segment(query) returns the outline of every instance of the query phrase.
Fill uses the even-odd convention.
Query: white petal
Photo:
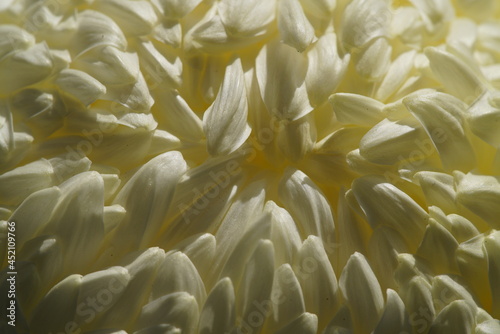
[[[157,40],[161,42],[171,46],[177,48],[181,45],[182,39],[182,30],[180,22],[178,20],[165,18],[154,28],[153,37]]]
[[[329,260],[323,244],[320,239],[314,236],[309,236],[304,242],[297,256],[294,260],[293,267],[295,274],[299,281],[302,288],[306,311],[316,314],[324,322],[332,317],[338,306],[339,301],[337,279]],[[326,326],[326,323],[320,323],[320,327]]]
[[[119,301],[125,290],[130,280],[130,276],[127,270],[122,267],[116,266],[104,270],[85,275],[82,279],[81,286],[76,305],[76,316],[74,320],[81,325],[92,322],[107,312],[115,304]]]
[[[3,38],[0,42],[0,60],[11,52],[17,50],[26,49],[31,45],[35,44],[35,38],[31,34],[17,26],[8,24],[2,24],[0,27],[0,34],[4,36],[8,36],[8,38]]]
[[[316,137],[315,125],[310,113],[307,115],[294,121],[281,121],[276,135],[277,144],[280,150],[290,161],[295,162],[303,158],[306,154],[310,152],[314,144]]]
[[[160,264],[156,278],[152,285],[151,298],[154,300],[162,296],[176,292],[187,292],[191,296],[200,304],[204,303],[206,296],[205,288],[202,280],[193,264],[185,254],[177,251],[173,251],[165,256],[165,260]]]
[[[139,247],[143,247],[148,244],[155,235],[163,222],[164,217],[169,205],[172,200],[177,183],[180,177],[186,170],[186,164],[179,152],[172,151],[162,154],[152,159],[141,167],[120,191],[113,203],[123,206],[127,212],[124,220],[117,229],[114,238],[122,246],[118,247],[123,250],[135,250]]]
[[[179,328],[181,333],[191,334],[195,334],[199,316],[199,312],[197,303],[194,297],[185,292],[177,292],[166,295],[151,302],[142,307],[141,313],[137,321],[136,326],[137,329],[150,327],[154,324],[168,324]],[[165,328],[158,327],[163,334],[165,329]]]
[[[274,249],[272,243],[268,240],[261,240],[246,264],[243,277],[237,289],[237,312],[246,323],[251,319],[252,314],[258,313],[264,318],[268,316],[271,311],[271,303],[270,298],[274,273]],[[263,321],[252,326],[258,332],[263,325]]]
[[[474,316],[468,304],[464,301],[454,301],[443,309],[437,316],[429,330],[429,334],[435,334],[439,333],[448,334],[473,334],[476,326]]]
[[[155,100],[155,104],[152,110],[156,112],[154,116],[158,115],[160,121],[164,120],[166,124],[166,129],[173,134],[185,140],[192,142],[196,142],[200,140],[204,137],[203,130],[203,125],[201,120],[194,112],[183,98],[178,93],[168,90],[170,91],[163,91],[159,94],[154,96]]]
[[[41,159],[16,168],[10,171],[0,175],[0,188],[4,189],[0,195],[0,200],[5,205],[18,205],[27,197],[31,194],[39,190],[50,187],[55,184],[55,179],[54,170],[48,160],[42,158]]]
[[[139,60],[148,80],[154,82],[150,89],[160,86],[165,82],[173,87],[177,87],[181,85],[182,63],[178,57],[174,57],[170,54],[165,54],[164,50],[160,49],[160,51],[151,41],[142,41],[138,42],[138,48]],[[161,93],[164,93],[163,88]]]
[[[437,78],[445,87],[449,92],[458,98],[468,103],[473,102],[476,98],[482,94],[485,88],[482,82],[470,68],[460,59],[452,54],[433,47],[429,47],[425,50],[425,54],[428,58],[430,62],[430,67]]]
[[[342,29],[342,41],[345,47],[349,50],[360,47],[364,45],[375,38],[387,35],[388,24],[391,20],[391,13],[385,1],[379,0],[372,1],[364,0],[354,0],[349,3],[344,12],[343,17],[341,31]]]
[[[393,61],[389,68],[376,93],[374,97],[378,100],[383,101],[395,93],[397,89],[401,86],[406,79],[413,67],[414,63],[414,59],[416,54],[416,50],[411,50],[400,55]]]
[[[246,140],[250,134],[251,130],[247,123],[248,105],[246,95],[246,90],[240,58],[236,58],[226,69],[226,73],[218,94],[214,102],[205,113],[203,119],[203,128],[207,138],[207,146],[208,150],[211,155],[226,155],[231,153],[240,147]]]
[[[241,2],[237,2],[230,0],[221,0],[218,5],[218,10],[225,27],[229,34],[236,37],[243,37],[261,34],[268,24],[273,20],[276,7],[276,4],[274,0],[252,0]]]
[[[123,33],[115,22],[104,14],[91,10],[86,10],[77,14],[78,29],[72,41],[72,47],[69,49],[77,55],[98,46],[112,46],[117,48],[120,50],[125,50],[127,43],[126,39]]]
[[[49,52],[48,46],[43,42],[24,50],[20,50],[9,54],[0,60],[0,89],[4,94],[8,94],[26,86],[28,86],[38,82],[46,78],[51,74],[53,66],[52,58]]]
[[[498,121],[500,118],[500,106],[495,106],[492,100],[494,95],[489,92],[487,92],[479,98],[467,111],[466,115],[472,131],[477,136],[491,145],[496,147],[500,147],[500,137],[498,129]]]
[[[303,6],[304,10],[316,16],[321,17],[327,17],[329,18],[336,6],[337,2],[336,0],[301,0],[301,5]]]
[[[485,239],[483,248],[485,246],[488,256],[488,274],[490,285],[490,289],[493,302],[492,306],[491,311],[492,316],[498,319],[500,316],[500,287],[498,283],[500,279],[500,231],[493,232]]]
[[[406,106],[422,124],[438,151],[442,163],[445,169],[449,171],[456,170],[468,171],[475,166],[475,153],[463,129],[461,113],[465,113],[465,105],[459,100],[448,95],[440,93],[435,93],[427,95],[403,100]]]
[[[500,228],[498,217],[500,216],[500,206],[497,205],[500,199],[500,177],[490,176],[485,175],[465,174],[456,171],[454,174],[456,182],[457,196],[457,201],[485,220],[494,228]]]
[[[283,327],[294,319],[298,317],[305,312],[305,306],[301,288],[298,280],[289,264],[283,264],[275,270],[271,298],[273,309],[268,330],[273,332]]]
[[[384,304],[384,300],[381,289],[376,277],[370,267],[364,256],[356,252],[351,256],[343,270],[339,281],[339,285],[343,295],[348,304],[352,316],[353,322],[360,332],[370,333],[378,322],[383,310]]]
[[[388,289],[387,292],[387,300],[385,306],[384,311],[379,322],[374,330],[373,334],[400,334],[402,330],[412,331],[408,326],[408,317],[406,313],[405,306],[403,302],[399,296],[394,290]]]
[[[304,55],[298,53],[292,47],[274,42],[263,47],[256,59],[256,74],[262,98],[269,112],[279,119],[295,120],[309,113],[312,109],[308,97],[305,82],[305,78],[307,70],[307,60]]]
[[[101,1],[96,3],[96,9],[112,18],[121,28],[123,32],[129,35],[145,35],[149,33],[157,21],[157,17],[154,11],[154,9],[150,2],[146,1],[131,1],[109,0]]]
[[[415,177],[425,196],[426,202],[429,206],[436,206],[448,213],[455,212],[456,210],[455,198],[456,194],[454,187],[454,179],[450,174],[427,171],[423,171],[415,174]]]
[[[30,322],[30,326],[34,334],[44,334],[53,331],[60,331],[64,332],[66,329],[65,327],[69,322],[78,326],[73,320],[75,316],[77,301],[78,296],[82,282],[82,276],[76,274],[67,277],[58,283],[46,294],[32,314]]]
[[[338,121],[345,124],[352,124],[364,126],[372,126],[381,121],[384,117],[382,111],[384,104],[374,99],[362,95],[347,93],[336,93],[329,98]]]
[[[426,212],[408,195],[393,185],[386,182],[384,178],[376,176],[364,176],[354,180],[352,189],[356,198],[367,217],[368,221],[373,228],[379,225],[384,225],[392,227],[402,235],[409,245],[415,246],[422,238],[428,217]]]
[[[312,334],[317,333],[318,323],[318,317],[314,314],[305,312],[301,315],[280,330],[274,333],[279,334]]]
[[[95,172],[83,172],[67,180],[59,186],[62,193],[49,222],[45,227],[42,233],[48,233],[57,235],[62,240],[64,240],[65,250],[64,248],[65,260],[63,270],[66,272],[80,271],[88,265],[99,252],[100,245],[104,236],[103,213],[104,196],[103,195],[103,181],[99,173]],[[73,224],[66,224],[69,220]]]
[[[414,332],[419,330],[422,332],[426,332],[430,328],[436,313],[431,292],[429,283],[422,278],[417,276],[409,282],[408,286],[404,292],[404,300],[410,319],[410,323],[412,326]]]
[[[164,15],[171,18],[178,18],[178,19],[182,18],[192,11],[202,0],[156,0],[159,4],[164,12]]]
[[[356,70],[361,76],[369,80],[379,80],[389,69],[391,59],[392,47],[386,38],[382,37],[376,39],[368,45],[363,47],[359,54],[354,52],[353,58]]]
[[[468,290],[464,286],[457,282],[447,275],[441,275],[439,276],[435,276],[432,281],[432,292],[434,297],[434,301],[435,305],[438,310],[442,310],[445,306],[452,302],[456,300],[462,300],[466,302],[471,309],[475,311],[476,307],[476,303],[474,299]]]
[[[282,41],[300,52],[304,51],[313,41],[315,38],[314,29],[308,20],[298,0],[282,0],[279,5],[278,27]]]
[[[217,283],[208,296],[201,312],[198,328],[198,334],[216,334],[228,332],[234,326],[235,320],[235,296],[233,286],[231,280],[227,277],[222,279]]]
[[[94,78],[86,73],[81,71],[71,69],[67,69],[60,72],[54,82],[59,86],[61,90],[76,98],[87,106],[106,93],[106,87]]]
[[[415,7],[420,11],[427,30],[429,32],[432,34],[437,34],[438,31],[443,28],[444,23],[452,19],[454,14],[453,6],[449,0],[439,0],[435,1],[421,0],[411,0]]]
[[[212,269],[212,265],[214,262],[215,253],[216,249],[216,240],[214,236],[210,233],[206,233],[201,235],[195,235],[192,237],[186,239],[180,243],[176,245],[175,249],[179,250],[189,257],[191,261],[196,267],[200,275],[202,276]]]
[[[333,33],[327,33],[319,38],[317,42],[307,54],[309,63],[306,78],[306,84],[309,98],[314,106],[319,106],[327,99],[329,95],[333,93],[344,77],[350,60],[350,54],[344,55],[342,59],[337,50],[337,36]],[[314,1],[307,1],[308,4]]]
[[[265,207],[264,211],[271,214],[271,239],[275,248],[275,261],[277,266],[286,263],[292,263],[294,257],[301,246],[301,239],[294,220],[286,210],[278,206],[272,201],[267,201]]]
[[[365,158],[371,162],[384,165],[391,165],[401,160],[409,159],[411,163],[419,164],[421,160],[432,154],[435,149],[431,141],[426,134],[423,128],[413,119],[406,118],[395,122],[385,119],[369,130],[366,135],[361,139],[360,145],[360,154]]]
[[[478,334],[494,334],[499,332],[500,330],[500,321],[496,320],[490,320],[481,323],[476,326],[475,333]]]
[[[429,266],[433,269],[435,274],[453,272],[457,272],[457,265],[455,259],[455,252],[458,246],[458,243],[450,232],[449,232],[442,226],[432,219],[431,219],[427,227],[421,243],[415,254],[429,261]]]
[[[298,226],[303,238],[312,235],[320,236],[324,243],[332,242],[335,238],[335,228],[331,208],[325,196],[309,177],[299,170],[289,168],[285,173],[279,184],[278,193],[280,199],[288,211],[294,218]],[[301,203],[300,207],[297,203]]]

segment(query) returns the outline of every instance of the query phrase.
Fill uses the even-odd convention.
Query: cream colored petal
[[[308,97],[305,83],[305,79],[307,71],[307,61],[306,57],[287,45],[284,45],[275,41],[263,47],[256,59],[256,75],[262,98],[270,114],[280,119],[295,120],[309,113],[312,109]]]
[[[191,237],[186,239],[180,243],[176,245],[175,249],[180,251],[187,255],[193,264],[194,264],[202,278],[211,270],[214,262],[215,253],[216,249],[216,240],[214,236],[210,233],[206,233],[201,235],[195,235]]]
[[[341,58],[337,49],[337,36],[333,33],[327,33],[319,38],[317,42],[307,53],[309,63],[306,78],[306,85],[310,101],[315,106],[321,105],[336,89],[344,77],[350,60],[350,54],[346,54]],[[315,1],[307,1],[307,3],[312,3]]]
[[[82,276],[76,274],[67,277],[58,283],[48,292],[37,306],[33,313],[29,322],[30,326],[34,334],[43,334],[55,331],[65,332],[67,323],[73,322],[77,308],[77,300],[82,283]]]
[[[439,30],[443,28],[444,23],[452,19],[454,15],[454,10],[452,5],[449,0],[439,0],[435,1],[425,0],[410,0],[413,5],[420,11],[423,21],[428,32],[432,34],[439,32]]]
[[[385,179],[377,176],[364,176],[354,180],[352,189],[356,198],[367,217],[368,221],[372,227],[383,225],[389,226],[393,228],[401,234],[411,248],[415,247],[422,238],[428,218],[428,214],[408,195],[393,185],[385,181]]]
[[[335,228],[331,208],[325,196],[313,181],[305,174],[299,170],[290,168],[285,171],[285,174],[281,180],[278,189],[278,195],[285,208],[294,218],[303,238],[312,235],[319,236],[321,240],[326,243],[331,242],[335,239]],[[300,207],[297,203],[301,203]]]
[[[413,69],[416,52],[415,50],[412,50],[401,54],[393,61],[388,70],[376,92],[375,97],[377,100],[384,101],[396,92],[398,88],[402,85],[408,76],[411,70]]]
[[[288,45],[295,48],[298,52],[302,52],[312,43],[315,38],[314,29],[305,15],[299,0],[282,0],[279,4],[278,28],[280,33],[281,40]]]
[[[399,296],[394,290],[388,289],[386,293],[387,299],[382,316],[373,333],[374,334],[400,334],[404,330],[410,332],[409,322],[404,303]]]
[[[191,142],[196,142],[200,140],[204,137],[202,120],[196,115],[186,101],[176,92],[168,90],[170,91],[163,91],[159,94],[154,94],[155,104],[152,109],[158,116],[160,121],[163,120],[166,122],[166,129],[173,134],[184,140]]]
[[[175,292],[159,298],[143,306],[139,317],[136,324],[136,329],[145,328],[149,327],[154,324],[168,324],[179,328],[181,333],[191,334],[195,334],[199,316],[199,311],[196,299],[192,296],[185,292]],[[165,331],[165,327],[157,327]]]
[[[491,312],[492,316],[498,319],[500,316],[500,286],[497,284],[500,280],[500,231],[493,231],[484,241],[484,246],[483,246],[486,250],[488,257],[488,274],[490,285],[490,289],[493,302]]]
[[[454,173],[456,185],[457,197],[457,201],[482,218],[490,224],[494,228],[500,228],[498,217],[500,216],[500,206],[497,205],[500,199],[500,177],[494,176],[469,174],[464,174],[458,171]]]
[[[316,129],[311,113],[294,121],[281,121],[279,128],[277,131],[276,138],[278,147],[285,157],[287,157],[290,161],[295,162],[301,160],[306,154],[310,152],[316,139]]]
[[[90,10],[85,10],[85,11],[78,13],[76,17],[78,26],[76,34],[71,42],[73,47],[69,48],[73,55],[78,55],[86,51],[99,46],[112,46],[124,51],[127,46],[127,42],[123,33],[116,23],[112,19],[105,15],[96,11]]]
[[[499,23],[494,21],[487,22],[483,22],[479,25],[478,30],[478,35],[480,44],[486,48],[491,50],[496,51],[500,50],[500,44],[498,34]],[[473,3],[480,3],[480,1]]]
[[[237,2],[229,0],[221,0],[218,5],[218,10],[222,21],[229,34],[236,37],[244,37],[262,34],[267,27],[267,26],[274,18],[276,8],[276,4],[275,0],[268,1],[266,0],[253,0],[241,2]]]
[[[181,45],[182,39],[182,28],[180,23],[178,20],[165,18],[153,29],[153,37],[157,40],[161,42],[171,46],[177,48]]]
[[[351,256],[343,270],[339,280],[339,287],[349,307],[354,324],[358,331],[363,332],[370,332],[374,329],[382,314],[384,305],[384,300],[381,289],[376,277],[370,267],[364,256],[360,253],[356,252]]]
[[[237,288],[237,313],[246,324],[251,318],[252,314],[260,313],[264,318],[268,316],[271,309],[271,303],[270,299],[274,273],[274,248],[272,243],[268,239],[259,241],[255,250],[246,263],[244,274],[242,279]],[[254,328],[258,333],[264,322],[260,322],[255,324]],[[238,325],[243,327],[243,324]]]
[[[500,322],[497,320],[491,320],[480,323],[476,326],[475,333],[478,334],[494,334],[500,331]]]
[[[146,79],[152,83],[150,89],[160,86],[165,83],[174,87],[180,87],[182,80],[182,61],[177,56],[167,53],[163,49],[159,49],[150,41],[141,41],[137,45],[137,51],[139,55],[139,58],[143,71],[146,75]]]
[[[380,122],[372,128],[366,134],[361,140],[359,146],[360,154],[365,158],[371,162],[384,165],[390,165],[405,159],[409,159],[412,164],[415,160],[417,165],[423,159],[434,152],[435,148],[422,127],[414,119],[406,118],[395,122],[385,119]],[[413,151],[418,153],[411,154]]]
[[[427,205],[430,206],[436,206],[448,213],[455,212],[456,208],[455,200],[456,194],[454,187],[454,181],[453,176],[448,174],[428,171],[423,171],[415,174],[414,177],[418,184],[421,188],[425,196]]]
[[[392,288],[396,288],[396,284],[394,276],[394,272],[398,266],[398,254],[408,252],[408,247],[404,239],[398,232],[391,228],[386,226],[378,226],[373,232],[368,245],[369,257],[371,266],[379,281],[383,289]]]
[[[438,276],[435,276],[432,281],[432,293],[434,297],[434,303],[437,310],[440,311],[446,306],[452,302],[457,300],[461,300],[465,301],[471,310],[476,311],[477,306],[475,301],[473,297],[468,290],[464,286],[457,282],[447,275],[442,275]]]
[[[301,246],[301,241],[298,229],[293,219],[288,212],[288,211],[276,205],[276,203],[272,201],[266,202],[264,210],[271,215],[271,235],[270,237],[275,247],[275,263],[277,266],[285,263],[292,263],[293,259]]]
[[[192,46],[198,49],[200,49],[209,53],[214,53],[231,50],[235,43],[230,43],[230,38],[226,30],[223,22],[217,10],[217,6],[213,6],[206,14],[184,37],[184,45],[188,45],[188,49]]]
[[[331,320],[328,325],[322,333],[323,334],[353,334],[353,328],[352,323],[351,314],[348,307],[344,304],[335,315]]]
[[[410,323],[415,331],[427,332],[431,326],[436,313],[431,292],[431,285],[422,278],[417,276],[410,281],[407,288],[405,289],[403,301],[404,301],[409,315]]]
[[[113,203],[123,206],[127,212],[125,219],[118,228],[114,237],[122,245],[118,248],[125,250],[134,250],[138,247],[143,247],[148,244],[155,235],[163,222],[164,217],[171,202],[180,176],[186,171],[186,164],[181,154],[174,151],[162,154],[152,159],[141,167],[120,191]]]
[[[432,47],[425,48],[425,54],[429,60],[432,71],[437,78],[451,94],[464,101],[470,104],[479,96],[484,92],[485,88],[479,77],[460,59],[451,53]]]
[[[381,121],[384,117],[382,111],[384,104],[372,98],[357,94],[347,93],[338,93],[330,96],[330,101],[338,121],[344,124],[353,124],[363,126],[372,126]]]
[[[88,274],[82,278],[81,285],[76,305],[76,311],[75,322],[81,326],[94,321],[110,310],[111,307],[119,301],[121,296],[123,295],[130,280],[130,276],[126,268],[115,266],[104,270]]]
[[[9,54],[10,52],[18,50],[26,49],[31,45],[35,44],[35,37],[25,30],[17,26],[9,24],[2,24],[0,27],[0,34],[8,38],[3,38],[0,42],[0,62],[3,57]]]
[[[203,119],[203,128],[207,138],[207,144],[208,152],[212,155],[226,155],[231,153],[240,147],[246,140],[250,134],[251,130],[247,122],[248,105],[242,67],[240,58],[236,58],[231,62],[226,69],[225,75],[217,97],[214,102],[204,114]]]
[[[229,332],[235,323],[235,297],[233,285],[230,279],[226,277],[220,280],[207,297],[202,309],[198,326],[198,334],[215,334]]]
[[[480,235],[460,244],[456,252],[456,256],[461,275],[467,282],[471,290],[478,299],[482,305],[491,305],[492,301],[491,291],[485,286],[485,282],[489,282],[488,275],[488,256],[486,250],[483,245],[485,237],[482,233]]]
[[[462,120],[460,112],[465,113],[465,105],[457,99],[445,94],[438,93],[403,100],[406,106],[422,124],[437,149],[444,168],[449,171],[456,170],[468,171],[475,166],[475,153],[466,135],[462,125]]]
[[[459,215],[453,214],[447,215],[447,217],[451,223],[451,232],[458,242],[461,243],[473,238],[479,234],[479,232],[477,228],[472,222],[465,218]]]
[[[84,72],[71,69],[67,69],[60,72],[55,80],[55,82],[60,88],[63,91],[74,97],[85,105],[88,106],[100,97],[106,93],[106,87],[93,77]]]
[[[388,32],[388,24],[391,18],[391,13],[385,1],[379,0],[372,1],[364,0],[354,0],[349,3],[344,11],[341,29],[342,31],[342,41],[345,47],[349,50],[360,47],[374,39],[381,36],[386,36]]]
[[[294,319],[295,319],[305,312],[305,306],[301,287],[298,280],[289,264],[283,264],[275,270],[271,298],[273,312],[270,316],[269,322],[266,329],[273,332],[284,327]]]
[[[495,106],[493,102],[494,95],[490,92],[487,92],[478,99],[478,100],[474,102],[468,110],[466,115],[471,129],[474,134],[491,145],[496,147],[500,147],[500,137],[497,124],[500,117],[500,106]]]
[[[200,305],[204,303],[206,296],[205,288],[202,280],[198,273],[196,268],[186,255],[183,252],[173,251],[170,253],[166,254],[165,259],[159,266],[155,281],[152,283],[151,299],[156,300],[162,296],[176,292],[186,292],[196,300]]]
[[[52,187],[34,192],[27,197],[17,208],[13,213],[9,220],[19,223],[16,227],[16,241],[21,245],[37,235],[38,231],[40,231],[49,220],[52,214],[54,207],[62,193],[58,187]]]
[[[2,91],[2,95],[14,92],[19,89],[36,83],[46,78],[51,74],[53,65],[52,58],[49,52],[49,49],[45,41],[34,45],[24,50],[20,50],[9,54],[0,60],[0,91]]]
[[[0,187],[4,190],[0,194],[0,201],[5,205],[18,205],[27,197],[31,194],[39,190],[50,187],[55,184],[54,169],[47,159],[41,159],[16,168],[10,171],[0,175]]]
[[[245,175],[241,167],[244,155],[239,154],[212,159],[197,167],[190,169],[181,180],[178,185],[168,213],[165,219],[165,224],[159,234],[160,245],[165,248],[170,248],[187,237],[204,232],[214,232],[224,217],[231,204],[236,192],[239,188],[241,180]]]
[[[130,277],[126,286],[121,294],[120,298],[107,313],[97,320],[94,327],[115,328],[128,328],[133,327],[141,310],[138,306],[146,304],[149,300],[150,293],[153,281],[159,267],[163,263],[165,256],[165,251],[156,247],[142,251],[129,254],[120,260],[120,264],[126,269]],[[122,286],[119,283],[113,282],[113,287],[114,291]],[[113,259],[114,254],[111,248],[111,253],[103,255],[105,257]],[[135,308],[130,306],[135,304]]]
[[[328,19],[336,7],[338,1],[334,0],[301,0],[301,4],[305,11],[319,17],[328,17]]]
[[[476,332],[474,330],[476,326],[474,315],[468,304],[464,301],[459,301],[453,302],[444,308],[437,316],[429,330],[429,334],[435,334],[439,333],[448,334],[471,334]]]
[[[314,314],[305,312],[280,330],[275,333],[278,334],[312,334],[317,333],[318,323],[318,317]]]
[[[467,18],[460,18],[453,20],[450,27],[450,31],[447,37],[447,43],[452,45],[459,43],[466,46],[467,48],[472,49],[474,48],[478,38],[478,28],[475,22]]]
[[[99,251],[100,246],[104,236],[103,211],[104,198],[103,193],[103,181],[99,173],[95,172],[83,172],[69,179],[60,185],[61,195],[54,209],[50,220],[41,233],[45,233],[54,234],[64,241],[64,251],[65,259],[62,272],[71,273],[75,271],[81,272],[83,268],[90,264]],[[66,223],[69,221],[73,222],[70,224]]]
[[[158,19],[153,7],[149,1],[131,1],[109,0],[96,2],[96,9],[101,12],[107,15],[117,23],[125,34],[130,35],[145,35],[149,33]]]
[[[171,18],[178,18],[178,19],[182,18],[188,14],[197,7],[202,0],[155,0],[154,2],[158,4],[163,11],[164,15]]]
[[[450,232],[449,232],[442,226],[430,218],[430,220],[420,245],[415,255],[422,257],[428,261],[435,274],[453,272],[457,272],[458,268],[455,259],[455,252],[458,246],[458,243]]]
[[[139,74],[133,83],[126,84],[110,85],[107,86],[107,94],[102,98],[112,101],[112,110],[119,113],[122,109],[129,112],[131,110],[138,113],[149,113],[154,102],[144,77],[140,72]],[[121,105],[127,108],[121,108]]]
[[[247,186],[235,199],[219,226],[215,235],[217,242],[215,260],[212,266],[212,272],[218,276],[220,271],[225,265],[239,243],[244,242],[243,236],[245,232],[251,233],[252,230],[259,231],[254,229],[259,218],[264,209],[265,197],[265,192],[262,181],[257,181]],[[244,247],[243,251],[248,252],[252,252]],[[258,241],[261,236],[259,238],[253,241]]]
[[[390,66],[391,60],[392,47],[387,39],[383,37],[377,39],[361,49],[360,53],[353,53],[353,60],[355,64],[356,71],[363,77],[369,80],[378,80],[388,72]]]
[[[319,327],[326,326],[327,322],[334,314],[338,306],[339,301],[337,279],[329,260],[323,244],[319,238],[315,236],[309,236],[304,242],[298,254],[294,260],[293,267],[295,274],[301,285],[306,309],[306,311],[316,314],[322,322]]]
[[[139,73],[139,62],[137,54],[123,51],[115,47],[106,45],[91,50],[76,58],[72,64],[74,68],[82,71],[90,75],[98,80],[105,85],[121,85],[134,83]]]

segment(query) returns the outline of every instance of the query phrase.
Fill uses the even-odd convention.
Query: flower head
[[[7,245],[15,224],[16,263],[11,265],[5,246],[1,251],[3,291],[9,289],[9,271],[17,270],[16,327],[19,333],[114,333],[119,334],[186,333],[212,334],[233,333],[500,333],[500,161],[499,157],[500,73],[500,5],[494,0],[245,0],[10,0],[0,8],[0,122],[0,240]],[[3,316],[0,329],[13,325]]]

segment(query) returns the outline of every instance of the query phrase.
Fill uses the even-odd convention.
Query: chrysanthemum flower
[[[4,0],[0,5],[0,185],[1,333],[164,334],[349,333],[359,334],[446,333],[500,334],[500,192],[500,3],[495,0]],[[8,251],[15,241],[15,264]],[[9,294],[15,277],[15,297]]]

